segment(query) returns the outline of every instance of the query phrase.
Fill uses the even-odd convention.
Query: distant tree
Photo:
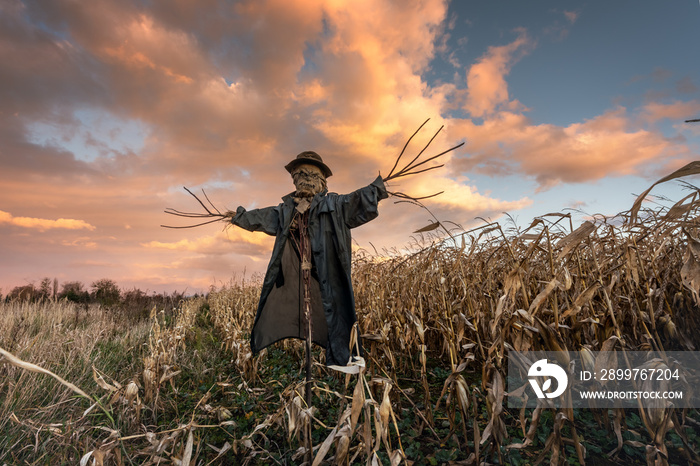
[[[81,303],[87,303],[89,300],[89,296],[88,292],[84,288],[83,283],[78,281],[71,282],[67,282],[63,283],[61,292],[58,297],[62,300],[64,298],[74,302]]]
[[[18,286],[12,289],[8,295],[8,299],[16,299],[26,301],[34,301],[38,299],[39,295],[39,291],[35,288],[34,284],[28,284],[26,285]]]
[[[130,304],[149,305],[149,298],[146,292],[136,288],[131,289],[133,290],[126,290],[123,295],[123,298],[126,304]]]
[[[52,298],[53,295],[52,290],[52,279],[46,277],[41,280],[40,286],[38,291],[39,295],[39,299],[43,299],[47,300]]]
[[[152,298],[145,292],[134,287],[133,289],[124,291],[122,298],[122,305],[120,306],[120,310],[125,319],[128,319],[135,322],[140,320],[149,318],[151,310],[155,304]]]
[[[98,302],[104,306],[110,306],[119,303],[121,295],[121,291],[115,282],[112,280],[104,278],[96,281],[92,283],[91,288],[92,288],[91,297],[93,301]]]

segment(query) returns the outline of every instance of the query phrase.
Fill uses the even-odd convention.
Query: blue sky
[[[316,150],[333,169],[328,188],[343,193],[370,183],[379,171],[386,175],[406,139],[427,118],[432,118],[408,151],[415,154],[441,125],[445,127],[431,147],[435,151],[466,142],[446,160],[446,167],[401,182],[392,188],[417,195],[446,190],[427,205],[438,217],[470,228],[479,224],[478,217],[504,221],[506,211],[526,227],[535,216],[580,207],[575,224],[596,213],[611,215],[629,208],[637,195],[662,176],[699,157],[700,123],[684,123],[685,119],[700,118],[700,71],[697,41],[700,5],[697,1],[537,1],[313,1],[259,0],[194,2],[97,0],[90,2],[9,0],[0,7],[0,120],[0,175],[7,194],[0,203],[1,247],[0,290],[50,277],[89,283],[100,278],[114,278],[121,286],[155,290],[202,290],[238,275],[265,271],[272,239],[216,224],[191,230],[164,230],[158,225],[174,221],[162,212],[167,206],[189,211],[198,208],[180,187],[204,188],[221,208],[256,207],[275,204],[293,188],[284,165],[302,150]],[[379,219],[353,232],[359,247],[401,248],[411,241],[411,232],[430,222],[428,213],[412,206],[384,201]],[[678,200],[687,192],[672,182],[651,191]]]

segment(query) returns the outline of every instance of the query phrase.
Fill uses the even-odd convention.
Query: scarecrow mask
[[[326,187],[326,180],[320,168],[314,165],[308,164],[301,164],[292,173],[293,182],[296,188],[295,196],[301,198],[308,197],[312,197],[316,194],[322,192]]]

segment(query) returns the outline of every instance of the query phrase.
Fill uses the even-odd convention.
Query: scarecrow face
[[[308,164],[302,164],[295,169],[292,174],[293,181],[296,188],[296,197],[312,197],[326,188],[326,180],[320,168],[314,165]]]

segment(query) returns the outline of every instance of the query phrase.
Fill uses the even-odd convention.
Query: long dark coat
[[[345,195],[325,191],[316,195],[310,205],[309,218],[309,232],[313,263],[312,304],[313,311],[314,341],[326,347],[326,364],[346,366],[350,358],[349,342],[352,327],[356,321],[355,305],[351,279],[351,229],[377,218],[379,201],[388,197],[381,175],[370,185]],[[295,210],[294,198],[289,193],[279,205],[248,211],[240,206],[232,220],[233,224],[250,231],[261,231],[277,237],[264,280],[260,299],[251,335],[251,347],[254,354],[276,341],[286,338],[304,338],[304,332],[300,303],[299,258],[293,251],[290,236],[290,226]]]

